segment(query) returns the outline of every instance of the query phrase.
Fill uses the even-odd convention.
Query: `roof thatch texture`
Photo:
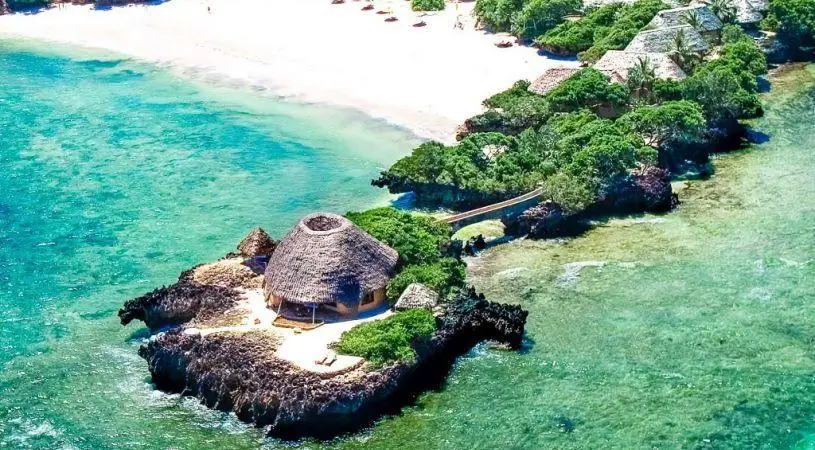
[[[610,73],[617,74],[625,80],[628,78],[628,70],[638,64],[640,59],[649,60],[654,68],[655,77],[662,79],[671,79],[680,80],[686,77],[685,72],[665,53],[658,53],[636,52],[611,50],[606,52],[602,58],[594,65],[594,68],[604,73]]]
[[[204,285],[215,285],[232,288],[241,287],[249,289],[260,288],[262,276],[258,275],[249,267],[243,264],[243,258],[231,258],[218,261],[214,263],[200,265],[193,269],[193,280],[198,283]]]
[[[652,30],[640,31],[626,48],[625,51],[640,52],[665,53],[671,51],[676,37],[679,33],[683,33],[686,42],[691,50],[697,52],[705,52],[709,49],[709,45],[701,35],[692,27],[688,25],[669,27]]]
[[[567,79],[579,71],[580,68],[554,67],[548,69],[532,83],[530,85],[528,89],[529,91],[540,95],[544,95],[559,85],[563,80]]]
[[[394,306],[394,309],[399,310],[415,309],[420,308],[432,309],[437,305],[439,296],[437,293],[430,288],[420,283],[411,283],[404,291]]]
[[[766,0],[735,0],[734,3],[737,9],[736,22],[740,24],[752,24],[760,22],[763,18],[765,12],[769,9]]]
[[[706,6],[701,4],[684,7],[665,10],[658,12],[649,25],[650,28],[661,28],[688,25],[687,21],[688,15],[695,15],[699,21],[699,25],[695,28],[701,32],[717,31],[723,28],[723,24],[719,18]]]
[[[269,256],[274,252],[276,245],[275,241],[261,228],[258,227],[253,229],[239,244],[237,248],[241,255],[246,257]]]
[[[355,305],[365,294],[386,286],[396,266],[398,255],[396,251],[364,232],[344,217],[328,213],[314,213],[304,218],[281,240],[271,258],[265,272],[266,294],[281,297],[290,302],[303,304],[336,302]]]

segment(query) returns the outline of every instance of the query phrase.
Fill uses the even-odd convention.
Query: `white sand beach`
[[[446,11],[425,16],[411,11],[409,0],[376,0],[374,10],[362,12],[363,2],[350,0],[334,6],[329,0],[171,0],[158,5],[117,7],[109,10],[95,10],[88,6],[65,6],[33,14],[0,16],[0,36],[24,37],[101,49],[168,66],[184,75],[215,81],[237,82],[281,96],[303,101],[350,107],[407,128],[419,136],[450,141],[457,124],[482,110],[480,100],[507,87],[519,79],[533,79],[550,66],[575,66],[576,62],[547,59],[528,47],[497,48],[494,44],[505,38],[474,29],[471,13],[474,3],[448,4]],[[385,22],[386,16],[375,11],[391,9],[398,22]],[[454,28],[457,16],[464,22],[464,29]],[[412,26],[421,19],[428,24],[423,28]]]

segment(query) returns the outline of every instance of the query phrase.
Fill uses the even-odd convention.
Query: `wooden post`
[[[314,325],[316,316],[316,310],[317,306],[316,304],[312,304],[312,313],[313,311],[312,318],[312,325]]]

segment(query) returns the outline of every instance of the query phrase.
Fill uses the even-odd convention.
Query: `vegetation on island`
[[[444,10],[445,6],[445,0],[411,0],[411,6],[412,10],[417,11],[437,11]]]
[[[562,23],[543,34],[536,37],[535,44],[552,53],[563,55],[572,55],[577,54],[580,60],[591,62],[598,60],[607,50],[617,50],[625,48],[638,32],[649,23],[658,11],[670,8],[660,0],[639,0],[631,4],[616,3],[589,10],[585,15],[574,21],[567,21]]]
[[[362,357],[374,367],[378,367],[391,362],[400,361],[410,363],[416,361],[415,345],[428,340],[436,329],[436,320],[430,311],[423,309],[413,309],[396,313],[384,319],[363,323],[342,334],[341,338],[335,347],[336,351],[343,354]]]
[[[792,47],[800,49],[809,48],[810,57],[815,46],[815,7],[811,0],[770,0],[770,12],[761,24],[763,28],[778,32],[778,37]]]
[[[400,265],[397,273],[388,284],[387,295],[391,302],[396,301],[407,286],[413,283],[422,283],[444,296],[454,288],[463,286],[466,275],[465,266],[455,253],[450,251],[452,231],[450,226],[431,217],[412,214],[389,207],[383,207],[361,212],[349,212],[345,216],[363,230],[396,250],[400,256]]]
[[[574,13],[582,7],[582,0],[477,0],[474,10],[478,22],[496,32],[509,32],[522,39],[533,39],[562,22],[567,15]]]
[[[767,65],[764,55],[752,40],[737,25],[727,25],[724,30],[718,58],[685,66],[688,77],[681,81],[658,80],[648,60],[632,68],[627,84],[614,83],[604,74],[591,68],[581,70],[544,96],[529,92],[527,81],[519,81],[509,89],[485,100],[488,111],[467,121],[466,129],[455,146],[427,141],[383,173],[375,184],[388,187],[393,192],[415,191],[420,200],[472,206],[509,198],[540,187],[544,198],[556,202],[568,213],[578,213],[603,200],[634,168],[657,165],[672,171],[703,149],[704,161],[711,148],[740,137],[743,130],[738,120],[762,115],[756,76],[766,73]],[[456,194],[443,197],[433,197],[440,192]]]

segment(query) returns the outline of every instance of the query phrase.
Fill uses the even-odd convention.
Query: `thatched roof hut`
[[[265,291],[267,298],[273,297],[287,302],[301,304],[344,304],[356,307],[365,296],[385,288],[396,266],[398,257],[397,252],[360,229],[343,216],[327,213],[315,213],[305,217],[281,240],[271,258],[265,272]]]
[[[544,95],[559,85],[563,81],[569,78],[580,70],[580,68],[558,67],[554,67],[548,69],[533,82],[530,85],[528,89],[529,91],[540,95]]]
[[[698,4],[695,5],[659,11],[649,24],[649,28],[662,28],[689,25],[687,19],[689,15],[695,15],[700,24],[694,28],[701,33],[708,32],[715,32],[722,29],[723,24],[719,18],[706,5]]]
[[[415,309],[420,308],[432,309],[437,305],[439,296],[437,293],[430,288],[420,283],[412,283],[407,287],[399,298],[394,306],[394,309],[399,310]]]
[[[768,11],[768,4],[766,0],[735,0],[735,5],[737,10],[736,19],[736,23],[743,25],[749,25],[758,23],[764,18],[764,14]]]
[[[654,68],[655,76],[661,79],[669,79],[680,80],[686,77],[685,72],[665,53],[635,52],[611,50],[606,52],[602,58],[594,65],[594,68],[604,73],[613,73],[618,75],[627,81],[629,69],[638,64],[640,60],[649,60]]]
[[[672,50],[675,39],[678,34],[682,33],[688,46],[692,51],[702,53],[708,50],[709,46],[705,39],[692,27],[688,25],[684,25],[651,30],[645,30],[638,33],[625,50],[633,52],[641,52],[664,53],[668,52]]]
[[[237,248],[241,255],[250,258],[260,256],[269,256],[274,252],[276,245],[275,241],[261,228],[257,227],[252,230],[239,244]]]

